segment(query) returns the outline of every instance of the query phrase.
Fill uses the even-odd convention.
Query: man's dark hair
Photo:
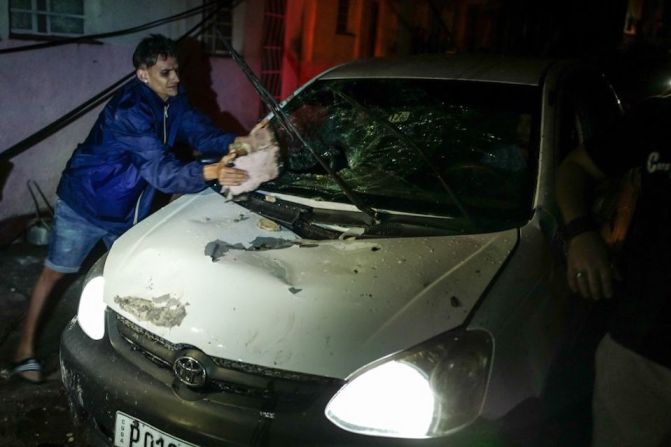
[[[177,46],[175,41],[159,34],[153,34],[143,39],[137,46],[133,55],[133,66],[137,69],[143,66],[147,68],[155,65],[159,56],[165,58],[172,57],[176,57]]]

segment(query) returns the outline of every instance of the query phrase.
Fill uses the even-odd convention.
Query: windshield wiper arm
[[[265,88],[244,60],[237,52],[223,35],[219,29],[215,26],[215,31],[226,47],[232,57],[241,69],[268,108],[277,116],[280,123],[291,136],[299,141],[302,145],[308,149],[311,154],[319,163],[324,170],[331,176],[341,189],[345,195],[355,207],[370,217],[373,224],[377,224],[381,221],[378,212],[363,202],[359,196],[331,167],[303,137],[293,123],[279,105],[274,97]]]
[[[474,221],[470,216],[465,207],[454,191],[449,185],[442,175],[433,165],[423,149],[416,144],[406,135],[395,126],[390,123],[385,119],[379,116],[377,112],[361,104],[357,100],[342,92],[327,85],[326,89],[330,91],[348,103],[353,107],[362,112],[389,131],[406,145],[418,153],[445,190],[459,210],[471,226],[475,227]]]

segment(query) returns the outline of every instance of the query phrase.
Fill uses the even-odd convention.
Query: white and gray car
[[[578,144],[605,131],[622,111],[616,95],[600,72],[573,62],[473,56],[439,56],[397,60],[358,61],[331,69],[303,86],[281,106],[301,136],[293,135],[271,116],[282,150],[281,175],[253,192],[230,199],[215,187],[174,201],[125,233],[87,274],[77,314],[62,336],[61,374],[78,421],[88,430],[91,444],[123,446],[308,445],[471,445],[494,436],[517,409],[538,401],[559,352],[565,349],[581,318],[578,300],[567,292],[559,233],[560,220],[553,194],[556,167],[564,155]]]

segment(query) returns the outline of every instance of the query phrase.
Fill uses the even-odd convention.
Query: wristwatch
[[[572,240],[575,237],[583,233],[590,231],[595,231],[597,228],[596,224],[590,216],[581,216],[576,218],[575,218],[565,224],[562,230],[562,235],[565,241],[568,242]]]

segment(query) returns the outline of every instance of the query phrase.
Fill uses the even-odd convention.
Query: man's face
[[[170,57],[165,58],[159,55],[156,64],[148,68],[143,66],[137,69],[136,74],[139,79],[147,84],[163,101],[167,100],[171,96],[176,96],[178,92],[179,77],[178,72],[179,67],[176,58]]]

